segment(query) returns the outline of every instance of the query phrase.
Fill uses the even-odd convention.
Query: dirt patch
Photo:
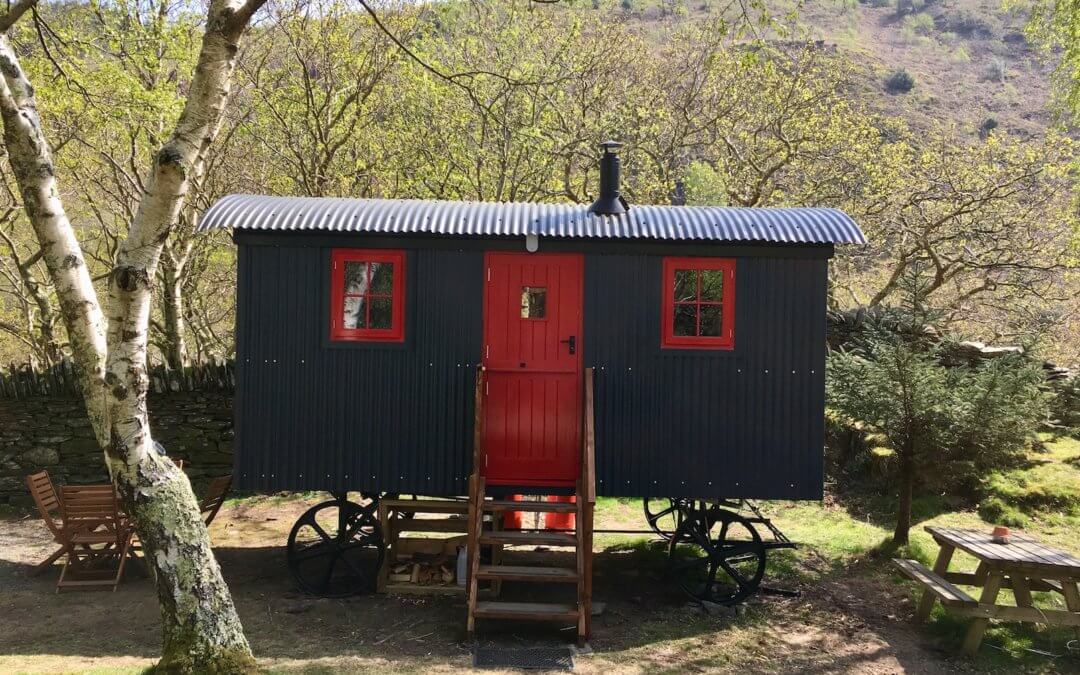
[[[910,601],[904,588],[856,569],[840,578],[804,583],[801,597],[758,596],[738,612],[715,608],[711,613],[689,603],[665,580],[662,546],[614,544],[598,552],[595,565],[595,600],[605,608],[594,620],[593,654],[577,658],[577,672],[782,672],[927,673],[977,670],[972,664],[934,647],[931,638],[912,627]],[[470,648],[464,639],[465,606],[462,599],[372,595],[343,600],[312,599],[297,592],[288,574],[282,544],[294,520],[314,499],[263,497],[226,505],[211,530],[216,552],[256,654],[267,670],[286,672],[457,672],[470,670]],[[0,520],[0,616],[9,617],[0,638],[0,670],[43,672],[72,671],[136,671],[152,663],[160,646],[158,609],[149,579],[132,572],[115,593],[91,592],[53,593],[58,569],[31,577],[32,564],[54,549],[44,527],[33,518]],[[509,624],[480,625],[482,640],[499,646],[561,644],[573,640],[573,631],[547,625]],[[552,552],[519,552],[520,557],[555,556]]]

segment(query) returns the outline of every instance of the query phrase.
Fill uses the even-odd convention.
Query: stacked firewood
[[[430,561],[404,562],[396,564],[391,568],[389,579],[393,582],[408,582],[420,585],[438,585],[454,583],[455,578],[453,566],[448,559],[441,557],[439,559]]]

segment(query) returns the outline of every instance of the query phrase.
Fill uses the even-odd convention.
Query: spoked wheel
[[[715,507],[704,510],[694,510],[680,526],[671,540],[669,551],[669,570],[683,591],[695,599],[726,605],[737,604],[757,591],[765,570],[766,550],[759,534],[749,521],[737,513]]]
[[[685,519],[691,507],[691,500],[671,498],[644,498],[643,503],[644,514],[649,525],[657,535],[666,540],[670,540]]]
[[[336,499],[313,506],[300,517],[290,532],[287,549],[287,558],[290,571],[300,588],[307,593],[323,597],[340,598],[374,590],[375,582],[385,555],[385,544],[375,509],[377,502],[373,500],[367,507],[342,499]]]

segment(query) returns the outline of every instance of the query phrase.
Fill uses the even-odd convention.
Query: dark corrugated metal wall
[[[482,257],[481,252],[411,251],[407,260],[406,344],[402,345],[331,345],[326,341],[329,250],[315,247],[241,246],[238,313],[237,483],[240,488],[270,491],[349,489],[451,494],[464,492],[471,461],[474,370],[481,340],[481,302],[465,300],[481,297]]]
[[[819,499],[822,492],[826,260],[802,259],[739,258],[737,265],[736,346],[732,351],[660,350],[661,258],[648,256],[590,256],[586,262],[584,359],[596,368],[598,492],[604,495],[784,498]]]
[[[240,245],[238,321],[237,480],[239,488],[271,491],[343,488],[433,494],[464,494],[471,461],[474,368],[481,352],[483,253],[478,251],[413,250],[408,259],[406,345],[332,345],[326,341],[328,248]],[[787,498],[820,498],[822,489],[826,266],[825,259],[740,257],[737,270],[736,347],[733,351],[660,350],[661,256],[590,255],[586,256],[584,361],[596,367],[598,491],[603,495]]]

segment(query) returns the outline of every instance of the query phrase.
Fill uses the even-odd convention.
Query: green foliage
[[[1080,377],[1074,375],[1073,377],[1053,382],[1050,387],[1053,394],[1050,414],[1055,431],[1059,434],[1080,438]]]
[[[1029,519],[1022,511],[1008,503],[999,496],[989,496],[981,501],[978,506],[978,512],[980,517],[987,522],[992,524],[1018,528],[1026,528],[1029,524]]]
[[[906,93],[911,91],[915,85],[915,78],[906,69],[900,68],[891,72],[886,78],[884,82],[885,89],[888,93],[893,94]]]
[[[998,469],[990,474],[984,488],[990,499],[997,499],[1028,514],[1056,512],[1075,517],[1080,515],[1080,442],[1058,442],[1051,451],[1029,453],[1024,463],[1016,467]]]
[[[922,36],[927,36],[936,32],[936,26],[933,17],[925,13],[919,13],[906,16],[903,21],[903,28],[910,31],[914,34]]]
[[[1050,396],[1044,391],[1045,377],[1042,367],[1021,355],[999,357],[973,366],[948,363],[949,342],[939,339],[929,327],[937,313],[924,303],[927,285],[916,268],[904,278],[905,302],[875,320],[853,350],[832,352],[828,359],[827,405],[837,414],[867,432],[875,433],[896,455],[901,496],[897,541],[906,541],[910,515],[911,490],[920,486],[975,495],[982,478],[1003,466],[1012,465],[1031,444],[1040,425],[1046,420]]]
[[[1054,83],[1056,92],[1060,100],[1075,116],[1080,115],[1080,41],[1076,37],[1080,32],[1080,3],[1037,0],[1031,6],[1031,13],[1026,32],[1032,43],[1042,48],[1047,55],[1051,55],[1056,63]],[[1018,0],[1008,0],[1006,7],[1022,7]]]
[[[1031,444],[1048,411],[1049,396],[1043,391],[1044,377],[1039,366],[1021,356],[996,358],[975,366],[950,366],[943,363],[944,344],[876,326],[863,347],[855,351],[830,353],[828,401],[831,408],[883,436],[888,448],[900,453],[909,447],[922,465],[936,469],[922,477],[923,484],[971,493],[980,478],[1001,467],[1017,461]]]
[[[686,172],[685,181],[687,204],[694,205],[725,205],[727,201],[727,193],[723,174],[707,163],[699,161],[691,162]]]

